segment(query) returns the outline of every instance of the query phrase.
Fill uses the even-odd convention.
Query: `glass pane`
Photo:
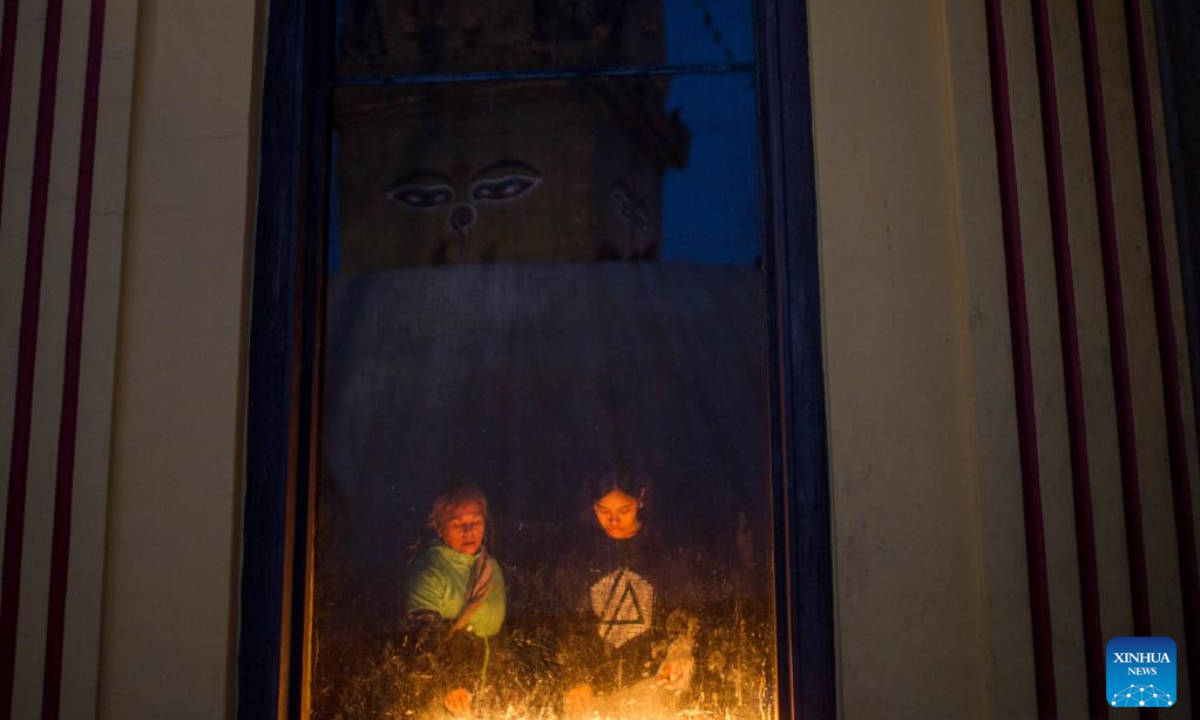
[[[751,0],[528,0],[503,2],[472,0],[433,2],[429,0],[338,0],[338,63],[340,76],[413,75],[444,73],[579,69],[607,67],[750,63],[753,59]]]
[[[447,717],[468,706],[476,718],[637,717],[775,718],[772,546],[758,149],[752,76],[728,75],[342,89],[337,98],[335,229],[331,239],[316,558],[314,712],[316,718]]]

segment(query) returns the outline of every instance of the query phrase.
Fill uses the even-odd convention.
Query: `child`
[[[493,640],[502,628],[506,611],[505,579],[499,565],[486,551],[484,544],[488,505],[484,493],[474,485],[464,485],[450,493],[436,498],[428,521],[439,537],[415,561],[405,590],[405,614],[417,630],[418,647],[422,649],[433,679],[434,695],[431,708],[438,715],[443,710],[458,718],[469,714],[474,700],[486,683]]]

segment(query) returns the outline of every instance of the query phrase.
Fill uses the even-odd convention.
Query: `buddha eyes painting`
[[[354,78],[376,73],[388,81],[343,83],[334,94],[335,129],[317,500],[310,715],[315,718],[775,718],[776,650],[765,302],[755,75],[739,58],[753,59],[748,8],[742,3],[644,2],[387,3],[343,2],[340,68]],[[672,71],[673,53],[717,58],[703,71]],[[621,73],[534,72],[568,63],[579,68],[625,67]]]
[[[658,77],[616,80],[474,83],[382,90],[375,88],[347,88],[338,96],[339,233],[342,267],[349,270],[456,263],[584,261],[655,258],[661,247],[661,231],[649,221],[660,214],[665,173],[686,165],[690,140],[688,129],[665,109],[667,82]]]
[[[424,168],[405,175],[388,194],[391,199],[410,210],[417,211],[434,211],[440,208],[445,212],[446,226],[458,239],[458,257],[465,260],[466,236],[479,219],[480,211],[489,204],[513,203],[528,195],[542,182],[542,175],[531,166],[518,160],[493,163],[474,175],[467,185],[446,174]],[[445,263],[449,258],[444,246],[440,246],[440,260]],[[457,184],[459,193],[454,189]]]

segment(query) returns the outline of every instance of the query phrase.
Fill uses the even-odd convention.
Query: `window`
[[[803,9],[732,1],[431,3],[346,0],[333,9],[273,4],[269,25],[251,371],[239,704],[251,717],[420,717],[469,708],[479,717],[670,717],[700,713],[734,717],[833,717],[827,496],[807,98],[806,70],[779,60],[781,32],[802,48]]]

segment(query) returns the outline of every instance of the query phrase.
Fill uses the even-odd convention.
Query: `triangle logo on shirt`
[[[647,631],[651,626],[655,595],[653,585],[640,575],[626,568],[622,568],[605,576],[592,585],[590,592],[592,609],[598,619],[597,631],[605,642],[617,648]]]

